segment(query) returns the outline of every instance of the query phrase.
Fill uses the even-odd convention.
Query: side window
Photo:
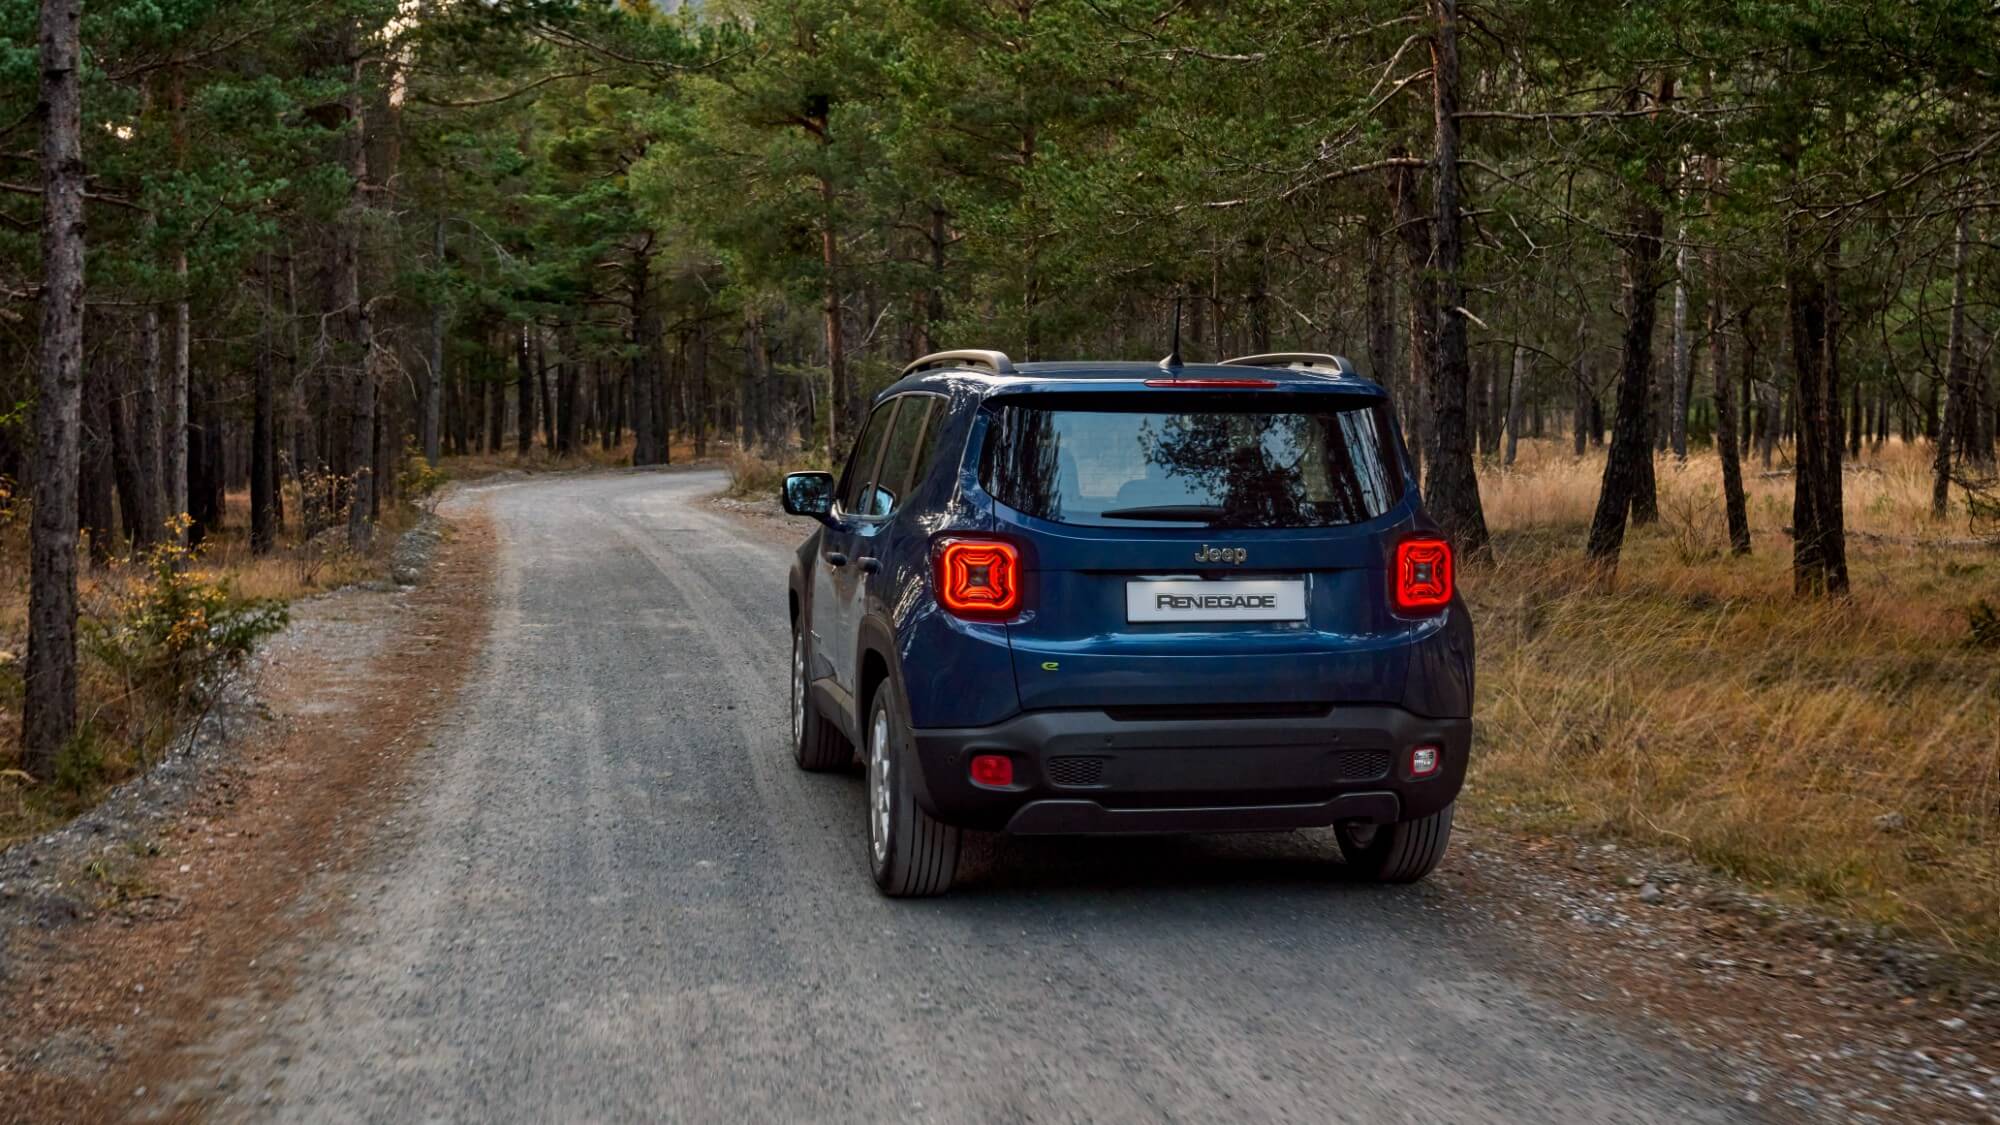
[[[843,511],[849,514],[865,514],[863,501],[867,494],[866,490],[872,482],[898,401],[893,400],[877,408],[871,415],[852,453],[841,485],[840,504]]]
[[[891,433],[868,511],[857,514],[883,516],[892,512],[900,505],[908,490],[919,449],[938,400],[928,395],[908,395],[900,399],[902,405]]]
[[[949,421],[948,400],[937,398],[932,400],[931,408],[921,441],[911,465],[911,471],[907,480],[908,487],[913,487],[927,475],[935,458],[942,434]]]

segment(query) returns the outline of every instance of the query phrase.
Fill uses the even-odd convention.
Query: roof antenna
[[[1172,327],[1171,348],[1169,354],[1161,360],[1159,366],[1165,370],[1176,371],[1183,366],[1180,344],[1181,310],[1182,298],[1177,294],[1174,300],[1174,309]]]

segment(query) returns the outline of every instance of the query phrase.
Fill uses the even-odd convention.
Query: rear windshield
[[[1201,395],[1172,391],[1171,410],[1160,396],[1108,396],[1058,404],[1003,402],[981,453],[981,486],[1002,503],[1033,517],[1074,524],[1131,527],[1157,525],[1227,528],[1324,527],[1359,523],[1384,514],[1400,500],[1403,488],[1385,402],[1326,403],[1326,396],[1257,397]]]

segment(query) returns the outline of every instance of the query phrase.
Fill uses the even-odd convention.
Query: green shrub
[[[427,509],[434,504],[439,491],[449,478],[445,472],[430,463],[414,439],[406,436],[401,468],[397,480],[399,494],[410,504]]]
[[[238,598],[229,580],[196,567],[197,553],[171,540],[152,549],[140,571],[117,598],[110,617],[87,623],[88,639],[97,657],[124,676],[135,690],[150,691],[174,707],[195,703],[216,674],[243,661],[260,639],[281,629],[288,618],[284,606],[276,601]]]

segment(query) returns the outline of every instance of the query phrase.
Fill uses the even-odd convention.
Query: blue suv
[[[1348,865],[1364,879],[1403,883],[1425,877],[1444,855],[1471,742],[1474,636],[1455,586],[1453,552],[1424,511],[1387,394],[1334,355],[1264,354],[1211,365],[1092,362],[1013,363],[998,351],[953,351],[922,357],[877,399],[842,474],[794,473],[783,484],[784,508],[821,524],[800,548],[788,582],[792,628],[791,729],[797,763],[808,771],[867,766],[868,853],[877,886],[892,897],[940,894],[953,882],[963,829],[1031,834],[1211,832],[1332,827]]]

